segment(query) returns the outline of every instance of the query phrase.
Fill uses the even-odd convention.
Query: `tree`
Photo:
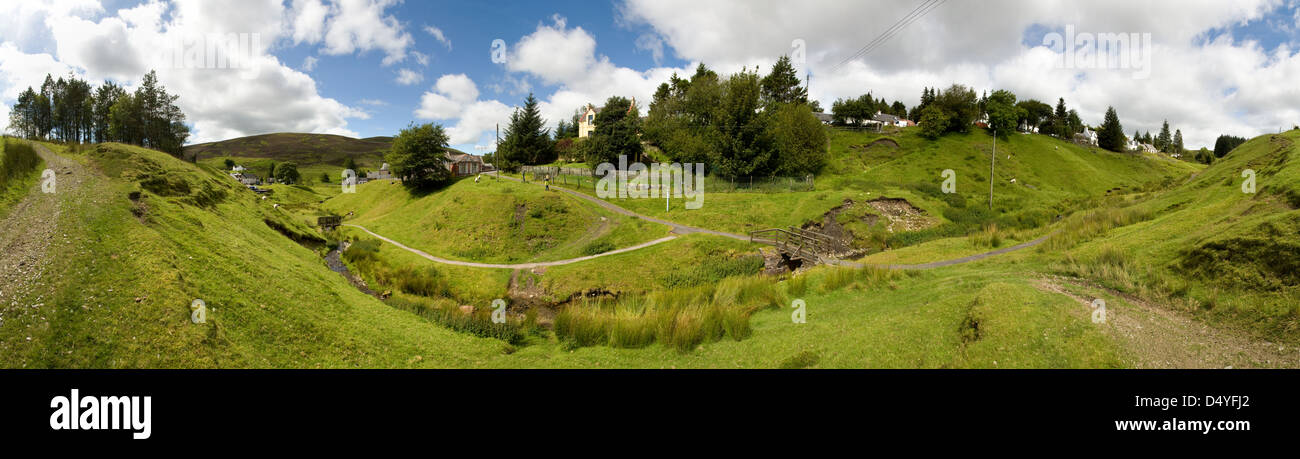
[[[323,183],[330,183],[331,180],[329,174],[326,172],[322,172],[320,178],[320,182]]]
[[[1245,138],[1226,135],[1221,135],[1216,140],[1213,152],[1214,158],[1221,158],[1227,155],[1234,149],[1246,142]]]
[[[968,132],[970,127],[980,114],[977,95],[974,90],[958,84],[954,84],[939,95],[935,102],[947,117],[947,123],[946,132]]]
[[[538,102],[531,92],[526,100],[523,108],[515,110],[505,131],[502,142],[498,147],[497,154],[498,158],[505,160],[504,165],[511,166],[518,164],[526,164],[530,165],[551,163],[555,160],[554,141],[550,138],[550,129],[545,127],[546,121],[541,117]]]
[[[1026,111],[1017,105],[1015,93],[1005,90],[997,90],[987,99],[986,108],[989,119],[989,127],[999,136],[1004,138],[1015,132],[1018,122],[1026,116]]]
[[[295,162],[286,162],[275,168],[275,174],[274,176],[277,182],[291,185],[296,184],[300,181],[301,177]]]
[[[826,162],[828,153],[826,130],[806,104],[782,104],[774,109],[771,115],[773,120],[768,126],[774,149],[771,171],[776,176],[803,176],[820,170]]]
[[[1034,99],[1030,99],[1017,103],[1017,107],[1023,110],[1021,118],[1019,122],[1023,123],[1029,127],[1039,129],[1039,133],[1049,134],[1048,126],[1053,115],[1053,109],[1050,105]]]
[[[629,99],[612,95],[595,118],[595,129],[585,141],[581,143],[581,152],[584,159],[593,170],[601,163],[617,163],[620,155],[636,159],[642,152],[642,146],[637,135],[639,124],[639,113]]]
[[[1161,152],[1169,152],[1173,143],[1172,137],[1169,124],[1166,119],[1163,124],[1160,132],[1156,138],[1154,146]]]
[[[274,179],[276,178],[277,163],[271,161],[268,168],[267,177]]]
[[[1184,153],[1184,145],[1183,136],[1180,129],[1175,132],[1172,143],[1171,149],[1173,154],[1174,153],[1180,154]]]
[[[919,123],[921,130],[921,135],[926,138],[933,140],[938,138],[946,132],[949,119],[942,109],[934,105],[930,105],[921,110],[919,119]]]
[[[452,178],[445,164],[448,160],[447,153],[449,138],[442,126],[430,123],[416,125],[412,123],[395,137],[389,152],[385,156],[385,160],[394,174],[402,179],[405,186],[412,189],[426,189]]]
[[[349,156],[350,157],[346,157],[343,163],[343,168],[346,170],[351,170],[355,172],[357,171],[357,167],[355,161],[353,157]]]
[[[769,106],[778,103],[785,104],[800,103],[807,103],[807,93],[798,77],[789,57],[783,55],[777,60],[769,74],[761,80],[761,95],[764,105]]]
[[[1125,148],[1125,142],[1123,129],[1117,114],[1113,107],[1108,107],[1103,123],[1098,133],[1098,146],[1104,149],[1117,152],[1123,152]]]
[[[236,164],[234,160],[229,158],[228,158],[224,160],[224,165],[227,170],[233,169]]]

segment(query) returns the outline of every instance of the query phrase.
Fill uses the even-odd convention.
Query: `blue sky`
[[[493,129],[531,90],[542,103],[543,113],[553,124],[588,102],[599,103],[613,95],[636,97],[643,111],[654,88],[674,72],[687,73],[701,61],[726,74],[753,65],[765,69],[781,54],[803,55],[795,64],[814,75],[810,93],[826,107],[837,98],[867,93],[914,105],[923,87],[963,83],[978,90],[1011,89],[1022,98],[1054,101],[1061,96],[1089,123],[1099,123],[1107,107],[1115,106],[1127,131],[1157,129],[1165,119],[1184,132],[1190,146],[1211,145],[1219,134],[1250,136],[1300,124],[1299,2],[1293,0],[1073,1],[1069,0],[946,2],[868,53],[836,67],[924,1],[616,0],[543,2],[371,0],[44,0],[0,3],[0,116],[5,118],[17,92],[48,74],[72,73],[95,82],[111,80],[133,85],[146,70],[157,67],[162,83],[178,95],[193,127],[195,143],[269,132],[323,132],[363,137],[392,134],[411,122],[435,122],[446,126],[458,149],[490,151]],[[1068,27],[1091,33],[1149,33],[1153,38],[1150,76],[1137,77],[1129,70],[1076,68],[1061,64],[1061,51],[1042,47],[1042,36]],[[172,68],[149,58],[181,37],[214,33],[258,33],[266,42],[248,60],[255,76],[243,79],[227,70]],[[492,63],[491,43],[498,38],[508,45],[507,63]],[[425,28],[440,30],[442,41]],[[397,81],[400,72],[416,77]]]

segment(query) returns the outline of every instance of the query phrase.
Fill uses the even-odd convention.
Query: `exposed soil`
[[[1081,305],[1080,313],[1090,317],[1092,312],[1092,298],[1086,298],[1067,290],[1066,285],[1102,290],[1110,294],[1124,299],[1124,304],[1106,304],[1106,321],[1099,325],[1109,335],[1115,338],[1134,359],[1133,364],[1139,368],[1293,368],[1300,367],[1300,348],[1251,338],[1244,332],[1202,322],[1136,297],[1076,279],[1054,276],[1037,280],[1036,287],[1041,290],[1070,296]]]
[[[937,224],[935,220],[927,216],[925,211],[912,205],[906,199],[892,198],[879,198],[866,203],[889,220],[887,230],[892,233],[896,232],[915,231],[931,227]]]
[[[856,237],[852,231],[845,228],[838,220],[839,215],[845,211],[853,208],[855,203],[852,199],[846,199],[841,205],[831,209],[825,213],[820,221],[806,222],[801,229],[817,232],[832,238],[831,255],[838,258],[854,258],[866,253],[863,249],[854,250]],[[861,218],[869,226],[875,224],[879,217],[875,215],[867,215]]]

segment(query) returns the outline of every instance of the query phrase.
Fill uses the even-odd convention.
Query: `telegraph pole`
[[[989,184],[990,182],[989,201],[989,210],[993,209],[994,172],[996,157],[996,128],[993,129],[993,152],[991,156],[990,173],[990,177]]]

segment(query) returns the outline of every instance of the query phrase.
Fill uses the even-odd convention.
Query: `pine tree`
[[[1172,153],[1180,154],[1184,153],[1184,143],[1183,136],[1180,130],[1176,130],[1175,134],[1173,138]]]
[[[498,161],[505,160],[502,166],[512,169],[516,165],[532,165],[553,162],[555,158],[554,142],[551,138],[549,128],[545,127],[546,122],[541,117],[536,98],[530,93],[523,108],[515,111],[511,116],[509,125],[506,127],[502,142],[498,149]]]
[[[1104,149],[1117,152],[1124,152],[1124,138],[1123,129],[1116,112],[1113,107],[1108,107],[1103,123],[1098,133],[1098,146]]]
[[[1155,140],[1155,146],[1158,151],[1169,153],[1172,146],[1172,138],[1168,121],[1165,120],[1160,132]]]
[[[769,106],[780,103],[788,104],[793,103],[807,103],[807,93],[800,80],[788,56],[781,56],[775,64],[769,74],[761,80],[761,96],[765,104]]]

